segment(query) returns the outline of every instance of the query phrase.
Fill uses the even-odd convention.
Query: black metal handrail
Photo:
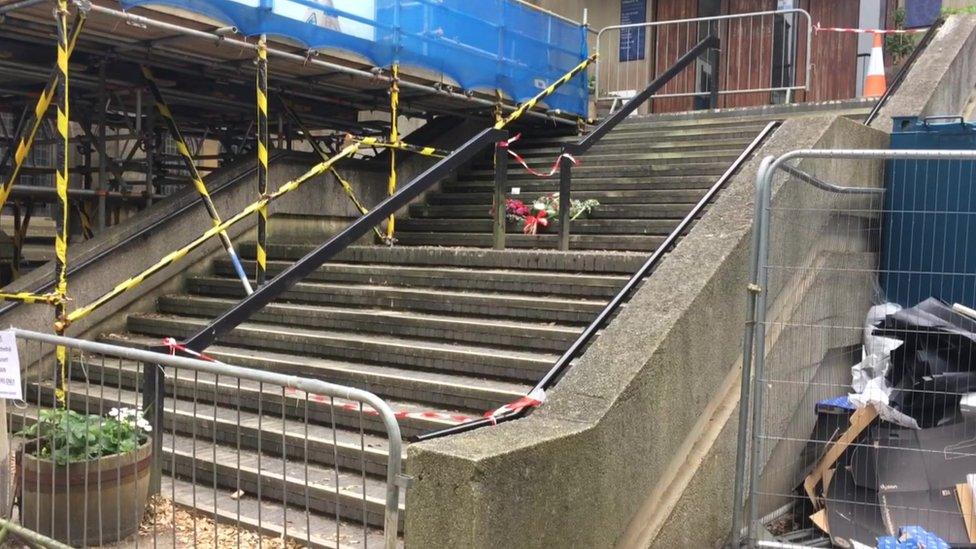
[[[570,143],[563,147],[563,153],[578,156],[586,152],[650,98],[703,54],[707,52],[717,52],[721,42],[717,35],[711,33],[683,55],[670,67],[655,79],[643,90],[632,98],[617,111],[609,116],[577,143]],[[567,156],[561,154],[559,162],[560,183],[559,188],[559,250],[569,250],[570,224],[572,167],[573,163]],[[712,78],[712,88],[709,93],[713,109],[716,105],[718,78]],[[708,56],[713,66],[712,74],[717,74],[716,68],[718,56],[714,53]]]
[[[463,145],[409,182],[337,234],[274,277],[267,283],[254,291],[195,334],[185,341],[186,348],[196,351],[202,351],[212,344],[217,338],[229,332],[311,274],[323,264],[355,242],[383,221],[459,168],[472,160],[486,148],[508,137],[508,131],[489,128],[479,133]]]
[[[627,282],[608,303],[534,387],[530,394],[548,390],[569,368],[573,360],[579,357],[591,341],[606,324],[643,280],[658,266],[663,258],[673,247],[685,231],[746,161],[780,122],[774,121],[767,124],[747,147],[708,190]],[[524,417],[529,411],[528,406],[461,424],[445,429],[416,436],[412,440],[421,441],[464,432],[478,428]]]
[[[928,29],[894,77],[893,77],[886,90],[878,100],[864,121],[865,126],[870,125],[878,115],[880,111],[887,101],[898,89],[917,59],[927,47],[945,20],[940,18],[934,22]]]

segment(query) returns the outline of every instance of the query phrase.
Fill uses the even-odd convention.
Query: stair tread
[[[255,331],[273,335],[281,335],[302,336],[306,338],[338,340],[362,344],[379,344],[407,349],[422,349],[475,356],[483,356],[488,355],[496,357],[551,364],[557,356],[551,354],[535,352],[522,352],[470,345],[455,345],[441,342],[377,335],[361,335],[357,333],[332,330],[313,329],[254,322],[244,322],[237,327],[238,331]],[[167,324],[200,329],[208,324],[209,320],[171,315],[162,315],[158,313],[138,313],[129,316],[159,321]]]
[[[272,303],[271,306],[298,311],[311,311],[317,314],[348,314],[365,315],[394,320],[414,319],[435,322],[445,322],[465,324],[473,326],[484,325],[542,332],[554,332],[566,335],[575,335],[579,333],[579,328],[555,323],[546,323],[531,321],[517,321],[485,317],[448,315],[374,308],[327,306],[312,304]],[[166,295],[165,299],[180,299],[194,301],[200,301],[228,306],[235,304],[238,300],[227,298],[187,294]],[[187,314],[182,316],[201,316]]]
[[[428,385],[431,391],[441,391],[449,387],[456,387],[501,397],[505,403],[525,395],[531,387],[527,385],[498,380],[447,374],[438,372],[412,371],[401,368],[379,365],[343,361],[327,358],[221,345],[215,345],[207,348],[207,354],[226,363],[238,365],[248,359],[259,359],[286,364],[301,365],[321,370],[323,374],[338,371],[349,373],[355,373],[376,378],[401,378]],[[125,333],[127,343],[144,346],[159,345],[158,338],[131,333]],[[324,380],[329,381],[330,377],[322,375]]]
[[[577,305],[589,308],[596,309],[605,305],[606,301],[589,299],[577,298],[570,299],[557,297],[547,297],[544,303],[540,303],[539,296],[497,292],[478,292],[468,291],[438,290],[439,295],[456,298],[470,298],[475,297],[479,299],[503,301],[537,307],[544,304],[549,305],[557,304],[567,306]],[[300,282],[293,286],[326,292],[379,292],[393,294],[430,296],[430,292],[424,289],[383,285],[344,283]],[[228,284],[235,283],[236,279],[231,277],[197,276],[193,280],[217,284]]]

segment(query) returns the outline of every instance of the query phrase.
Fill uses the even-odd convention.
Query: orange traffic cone
[[[873,44],[870,56],[867,74],[864,82],[863,95],[866,97],[878,97],[884,94],[887,86],[886,81],[883,57],[883,35],[875,32]]]

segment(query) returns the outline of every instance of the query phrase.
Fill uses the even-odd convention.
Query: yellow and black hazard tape
[[[452,151],[432,147],[428,147],[413,145],[402,141],[394,142],[378,142],[371,146],[378,148],[388,148],[392,150],[400,150],[430,157],[442,158],[451,155]]]
[[[391,68],[390,93],[391,121],[389,139],[389,143],[396,143],[400,142],[398,128],[399,84],[398,78],[399,76],[399,65],[394,63]],[[396,160],[396,152],[397,148],[390,148],[390,172],[388,182],[388,195],[391,196],[396,193],[397,183]],[[386,230],[386,242],[392,244],[394,240],[395,224],[395,214],[390,214]]]
[[[324,150],[319,142],[315,139],[298,116],[284,101],[279,99],[279,104],[286,115],[294,122],[301,132],[307,136],[309,144],[318,155],[325,161],[329,160],[329,156],[328,152]],[[361,214],[365,215],[369,210],[358,199],[351,184],[341,175],[335,167],[331,167],[329,170],[352,203]],[[385,238],[378,228],[374,227],[373,232],[381,239]]]
[[[67,19],[68,9],[67,0],[58,0],[55,16],[57,23],[57,68],[60,73],[56,95],[57,112],[56,126],[61,142],[56,148],[56,192],[58,196],[60,209],[55,218],[55,281],[54,294],[57,298],[54,303],[55,311],[55,331],[57,335],[64,335],[64,325],[60,322],[65,314],[65,302],[68,290],[67,271],[67,257],[69,230],[68,224],[70,207],[68,196],[69,175],[68,164],[70,143],[69,138],[69,60]],[[60,375],[56,389],[57,400],[63,405],[65,401],[65,396],[67,361],[67,348],[59,345],[56,349],[57,368]]]
[[[584,70],[597,59],[597,54],[593,54],[553,83],[548,86],[538,94],[529,100],[523,103],[505,118],[499,121],[494,125],[494,129],[499,130],[503,129],[509,124],[521,117],[524,113],[532,109],[541,101],[555,92],[560,87],[569,81]]]
[[[37,304],[39,303],[51,305],[55,305],[63,301],[61,297],[55,293],[41,294],[36,294],[28,292],[6,293],[0,292],[0,300],[5,301],[13,301],[31,304]]]
[[[268,116],[268,82],[267,73],[268,67],[266,38],[263,34],[258,41],[257,56],[256,87],[257,121],[258,191],[259,196],[264,196],[268,193],[269,159],[268,149],[269,143]],[[266,249],[268,222],[268,207],[263,207],[258,210],[257,236],[256,249],[256,283],[259,287],[265,283],[267,270],[267,253]]]
[[[285,195],[300,188],[307,181],[324,173],[337,162],[352,155],[363,145],[369,146],[369,139],[365,144],[354,143],[346,147],[335,156],[314,166],[301,176],[282,185],[278,189],[246,207],[242,211],[214,226],[186,245],[166,255],[156,263],[135,276],[120,283],[112,289],[85,306],[77,309],[68,314],[65,319],[67,325],[90,314],[116,297],[141,284],[144,280],[171,265],[202,245],[213,236],[221,234],[234,225],[254,214],[261,208],[266,206]]]
[[[145,82],[154,98],[157,110],[163,118],[174,141],[183,163],[186,168],[214,226],[221,224],[221,219],[195,164],[193,157],[174,117],[160,90],[150,69],[145,66],[141,67]],[[229,237],[226,233],[221,233],[219,237],[223,247],[228,255],[247,295],[253,292],[247,275]]]
[[[25,133],[18,136],[17,145],[13,155],[13,166],[11,172],[0,187],[0,208],[5,205],[14,184],[32,147],[37,134],[45,119],[45,115],[53,100],[62,75],[60,68],[55,67],[50,74],[48,82],[38,98],[32,114],[25,122],[21,129],[31,128]],[[73,50],[86,20],[85,12],[80,10],[75,15],[67,47],[69,58]]]

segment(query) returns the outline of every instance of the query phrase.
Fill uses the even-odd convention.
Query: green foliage
[[[976,5],[970,5],[965,7],[951,8],[943,8],[941,11],[942,14],[946,16],[950,15],[971,14],[976,13]]]
[[[911,34],[893,34],[885,36],[885,48],[896,64],[903,59],[910,55],[916,46],[917,35]],[[904,29],[906,14],[904,8],[898,8],[894,14],[895,29]]]
[[[147,440],[151,427],[137,409],[113,409],[108,417],[80,414],[71,410],[61,409],[40,410],[38,421],[15,434],[38,443],[33,455],[41,459],[53,460],[57,465],[86,461],[109,455],[132,452]]]

